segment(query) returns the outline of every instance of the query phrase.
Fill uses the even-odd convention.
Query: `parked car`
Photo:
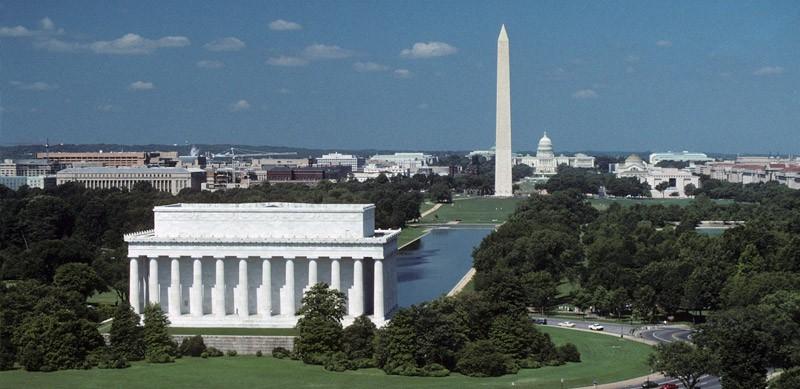
[[[570,328],[575,327],[575,323],[573,323],[569,321],[563,321],[565,322],[560,322],[559,321],[558,326],[564,327],[568,327]]]
[[[646,380],[646,381],[642,383],[641,388],[646,389],[657,388],[660,386],[657,383],[649,380]]]
[[[533,320],[535,324],[546,325],[548,324],[547,319],[545,318],[534,318]]]
[[[605,328],[601,325],[597,323],[593,323],[595,324],[591,324],[588,328],[591,330],[598,331],[603,331],[604,329]]]
[[[673,383],[668,383],[661,385],[659,389],[679,389],[678,385]]]

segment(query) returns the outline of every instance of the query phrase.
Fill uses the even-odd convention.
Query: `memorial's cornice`
[[[300,236],[262,237],[227,237],[223,236],[215,237],[162,237],[156,236],[154,230],[146,230],[124,235],[124,240],[129,243],[152,244],[179,244],[184,243],[199,246],[228,245],[252,246],[277,245],[302,246],[309,245],[328,245],[337,246],[360,245],[383,245],[397,238],[401,230],[375,230],[375,234],[382,234],[378,236],[357,238],[317,238]]]

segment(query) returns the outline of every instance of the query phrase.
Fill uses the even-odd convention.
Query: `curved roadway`
[[[610,334],[622,334],[628,337],[637,337],[651,342],[662,343],[670,343],[676,341],[691,341],[693,330],[682,327],[658,325],[644,326],[637,326],[626,324],[622,324],[599,322],[604,328],[604,332]],[[718,377],[707,375],[700,378],[697,388],[708,389],[722,389],[721,384]],[[575,324],[575,328],[588,330],[590,325],[596,322],[586,321],[578,321],[554,318],[547,317],[548,325],[558,327],[558,323],[564,321],[569,321]],[[674,383],[679,387],[683,387],[680,382],[676,379],[665,378],[660,380],[653,380],[659,384]],[[622,385],[618,387],[621,389],[628,389],[641,388],[641,382],[637,385]]]

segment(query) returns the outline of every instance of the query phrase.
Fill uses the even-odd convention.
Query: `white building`
[[[315,166],[323,167],[324,166],[350,166],[353,172],[357,171],[359,166],[359,161],[357,157],[352,155],[346,154],[341,154],[337,152],[329,154],[325,154],[318,158],[316,160]]]
[[[651,165],[655,165],[662,161],[691,162],[707,162],[715,160],[709,157],[704,153],[684,151],[680,152],[675,152],[669,151],[667,152],[659,152],[650,154],[649,158],[649,162]]]
[[[86,167],[84,168],[68,168],[60,171],[56,174],[58,186],[68,182],[81,182],[86,188],[95,189],[109,189],[114,188],[131,190],[137,182],[149,182],[155,190],[168,192],[176,196],[181,190],[188,188],[201,190],[201,184],[205,179],[205,172],[201,170],[178,168],[148,167]]]
[[[37,188],[42,189],[51,188],[56,186],[56,176],[52,175],[47,176],[0,176],[0,184],[13,190],[17,190],[23,186],[27,186],[30,188]]]
[[[536,154],[535,156],[528,155],[522,156],[516,158],[515,164],[524,164],[534,168],[535,175],[540,176],[551,176],[557,173],[558,166],[563,165],[578,168],[588,168],[590,169],[595,167],[595,157],[579,153],[572,156],[567,156],[563,155],[555,156],[552,142],[545,131],[543,136],[539,141]]]
[[[694,175],[686,169],[667,168],[655,167],[645,162],[637,155],[633,154],[626,158],[625,162],[621,164],[616,164],[612,166],[614,174],[619,178],[631,177],[636,178],[641,182],[646,182],[650,187],[652,197],[678,197],[682,198],[687,197],[685,191],[685,187],[691,184],[696,188],[700,187],[699,177]],[[668,182],[668,187],[662,193],[654,188],[663,182]]]
[[[154,207],[154,229],[126,235],[130,262],[130,302],[136,313],[141,312],[146,302],[160,304],[175,327],[294,327],[304,291],[320,281],[345,293],[347,304],[345,324],[365,313],[380,327],[397,305],[396,255],[398,230],[375,230],[374,225],[375,205],[358,204],[244,203],[240,204],[178,204]]]

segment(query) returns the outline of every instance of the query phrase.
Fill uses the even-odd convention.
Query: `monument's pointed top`
[[[508,41],[508,36],[506,32],[505,26],[506,25],[502,24],[501,29],[499,36],[498,41]]]

